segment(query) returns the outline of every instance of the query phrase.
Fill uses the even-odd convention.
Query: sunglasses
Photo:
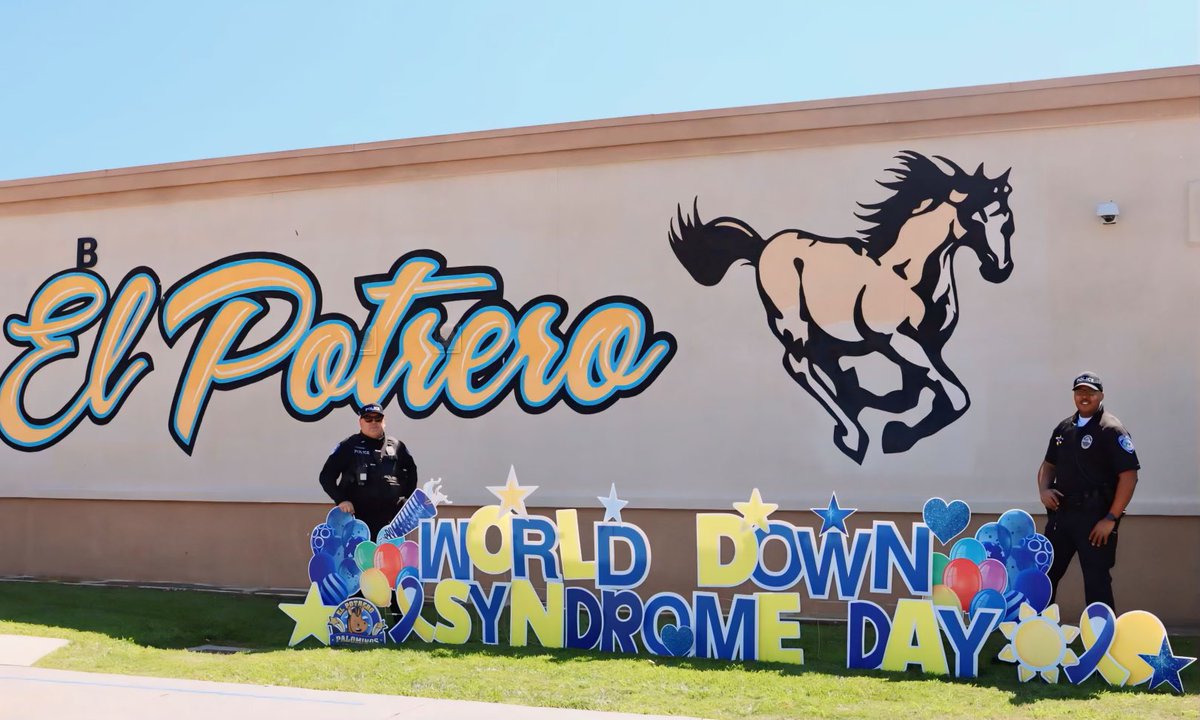
[[[382,422],[384,418],[380,415],[372,415],[368,416],[362,416],[361,419],[369,423],[375,423]]]

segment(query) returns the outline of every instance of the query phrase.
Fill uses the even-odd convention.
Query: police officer
[[[386,435],[383,408],[377,404],[368,404],[361,409],[359,420],[359,432],[340,442],[326,461],[319,475],[320,485],[340,509],[355,516],[367,524],[372,539],[376,538],[379,531],[393,519],[407,497],[414,491],[416,484],[416,468],[414,460],[403,443]]]
[[[1133,495],[1140,467],[1132,439],[1120,420],[1103,408],[1103,385],[1096,373],[1084,372],[1075,378],[1073,385],[1074,402],[1077,412],[1057,425],[1052,434],[1044,460],[1038,471],[1040,498],[1048,513],[1045,534],[1054,548],[1054,559],[1048,574],[1053,586],[1052,603],[1057,593],[1058,585],[1074,556],[1078,554],[1084,581],[1086,603],[1101,602],[1115,609],[1110,572],[1115,563],[1118,524]]]

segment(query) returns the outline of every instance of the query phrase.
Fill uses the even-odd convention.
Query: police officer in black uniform
[[[379,531],[390,522],[416,487],[416,468],[414,460],[403,443],[392,437],[386,436],[383,409],[379,404],[368,404],[361,409],[359,420],[359,432],[340,442],[326,461],[319,475],[320,485],[340,509],[355,516],[367,524],[372,539],[376,538]]]
[[[1075,378],[1073,385],[1074,403],[1078,411],[1057,425],[1052,434],[1046,454],[1038,473],[1039,496],[1048,513],[1045,534],[1053,546],[1054,558],[1048,574],[1053,586],[1052,603],[1060,581],[1074,556],[1078,554],[1083,575],[1086,603],[1102,602],[1115,610],[1110,571],[1115,564],[1118,524],[1133,495],[1140,467],[1132,439],[1120,420],[1103,408],[1103,385],[1096,373],[1084,372]]]

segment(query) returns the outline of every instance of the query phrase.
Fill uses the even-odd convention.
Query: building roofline
[[[1077,77],[573,122],[178,162],[14,180],[0,182],[0,215],[281,191],[518,169],[618,162],[798,147],[931,137],[1200,115],[1200,65]]]

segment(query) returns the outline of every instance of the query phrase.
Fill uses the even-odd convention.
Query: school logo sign
[[[882,430],[882,451],[900,453],[957,420],[971,405],[967,389],[943,360],[942,352],[958,321],[958,301],[952,260],[960,249],[970,249],[979,259],[982,278],[998,284],[1008,278],[1013,268],[1009,244],[1015,225],[1009,203],[1009,169],[994,179],[984,174],[983,165],[969,174],[944,157],[935,156],[936,161],[907,150],[897,156],[900,167],[889,170],[893,179],[879,183],[893,194],[879,203],[859,205],[868,212],[856,216],[871,225],[857,236],[828,237],[797,229],[783,230],[765,240],[747,222],[731,216],[702,222],[696,201],[689,215],[679,209],[668,238],[679,261],[700,285],[715,286],[734,262],[743,260],[756,268],[758,289],[772,331],[785,348],[782,364],[791,377],[826,409],[835,421],[834,444],[861,465],[870,441],[858,418],[866,407],[896,416]],[[846,360],[876,354],[900,368],[901,385],[881,393],[863,386],[854,367],[846,367]],[[925,388],[934,393],[930,408],[910,424],[899,417],[916,409]]]

